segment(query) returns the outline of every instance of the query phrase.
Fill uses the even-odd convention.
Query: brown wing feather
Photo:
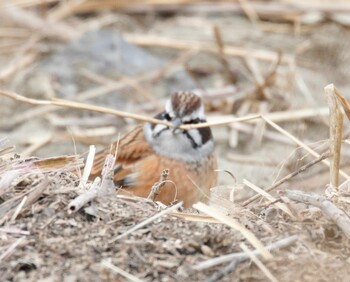
[[[143,126],[139,125],[133,130],[122,137],[119,141],[116,164],[122,165],[126,165],[134,162],[148,155],[153,152],[151,146],[145,141],[143,131]],[[100,174],[102,170],[107,154],[112,153],[114,154],[118,144],[118,141],[116,141],[111,144],[110,148],[107,148],[99,152],[95,156],[94,163],[91,172],[90,176],[94,177]],[[116,170],[116,175],[115,179],[120,180],[120,175],[123,174],[120,167]]]

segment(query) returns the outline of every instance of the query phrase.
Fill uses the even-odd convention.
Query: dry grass
[[[0,0],[0,12],[3,22],[0,26],[0,73],[2,110],[0,121],[0,137],[0,272],[4,281],[70,280],[101,281],[124,279],[135,281],[304,281],[345,281],[350,276],[348,265],[350,229],[349,214],[349,131],[343,123],[344,112],[349,119],[350,82],[340,79],[340,69],[348,74],[348,21],[349,5],[315,1],[312,5],[297,1],[291,6],[282,1],[270,1],[269,5],[255,1],[155,1],[151,0],[129,1],[68,1]],[[107,156],[102,175],[93,181],[88,180],[96,148],[92,145],[85,157],[83,144],[108,144],[110,135],[118,135],[120,129],[127,130],[135,121],[170,124],[150,117],[163,108],[163,101],[169,89],[189,87],[203,96],[209,117],[207,124],[181,125],[183,129],[208,126],[213,128],[221,169],[230,173],[229,180],[221,179],[222,191],[232,191],[227,199],[213,189],[211,205],[199,203],[186,210],[178,203],[168,207],[153,201],[167,176],[165,171],[147,199],[116,194],[112,178],[114,161],[118,152],[112,152]],[[126,39],[117,55],[106,59],[102,56],[111,50],[103,49],[103,42],[89,42],[88,32],[102,34],[106,28]],[[142,48],[142,70],[137,63],[128,65],[139,54],[132,48]],[[60,64],[65,60],[73,62],[64,70]],[[117,61],[128,51],[133,55],[122,61]],[[77,53],[69,53],[80,44],[84,47]],[[324,87],[332,79],[341,92],[332,84]],[[302,67],[311,61],[312,69]],[[72,95],[68,86],[75,88]],[[111,64],[111,69],[104,71]]]

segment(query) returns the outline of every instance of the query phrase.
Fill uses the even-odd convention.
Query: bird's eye
[[[171,121],[172,119],[168,113],[166,113],[165,112],[164,117],[167,121]]]

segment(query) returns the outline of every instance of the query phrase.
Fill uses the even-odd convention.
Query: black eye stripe
[[[208,141],[212,140],[212,136],[211,129],[208,127],[204,127],[206,128],[201,128],[195,129],[193,130],[197,130],[201,138],[201,140],[200,144],[196,143],[196,142],[187,130],[185,130],[182,132],[190,141],[193,148],[197,148],[202,146],[206,144]]]
[[[205,127],[204,128],[200,128],[196,129],[198,130],[201,137],[201,140],[203,145],[208,142],[208,141],[212,139],[212,133],[210,128],[209,127]]]
[[[200,147],[200,145],[196,143],[194,139],[192,137],[188,132],[189,131],[184,130],[183,133],[190,141],[192,146],[194,149]]]
[[[212,139],[212,135],[211,131],[209,127],[205,127],[203,128],[199,128],[197,129],[201,137],[201,141],[199,145],[188,132],[187,130],[183,130],[182,132],[189,140],[190,141],[193,148],[197,148],[202,146]],[[155,118],[162,120],[172,121],[172,119],[168,113],[164,111],[155,116]],[[182,124],[194,124],[203,123],[207,121],[205,119],[197,118],[191,120],[182,122]],[[157,139],[164,131],[169,130],[171,130],[167,127],[166,127],[161,130],[152,136]],[[156,124],[151,124],[151,129],[154,130],[156,126]]]

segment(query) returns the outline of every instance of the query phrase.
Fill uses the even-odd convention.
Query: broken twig
[[[235,253],[226,255],[211,259],[208,260],[200,263],[195,266],[194,265],[194,269],[198,271],[207,269],[226,262],[235,260],[239,263],[249,259],[249,257],[245,252],[241,252],[239,253]],[[298,240],[298,236],[294,235],[293,236],[282,239],[276,242],[266,246],[264,247],[270,251],[272,250],[284,248],[294,243]],[[252,251],[254,255],[261,255],[261,252],[259,250],[256,250]]]
[[[310,194],[301,191],[295,190],[288,190],[280,193],[285,195],[292,200],[305,203],[310,204],[319,208],[320,208],[324,215],[328,216],[329,218],[333,220],[344,233],[347,238],[350,239],[350,219],[348,215],[329,200],[324,197],[314,193]]]
[[[176,204],[163,210],[160,212],[149,218],[136,225],[124,233],[116,237],[109,242],[112,243],[130,234],[140,228],[167,214],[172,212],[172,211],[176,210],[180,207],[181,207],[183,203],[181,202],[180,202]]]

